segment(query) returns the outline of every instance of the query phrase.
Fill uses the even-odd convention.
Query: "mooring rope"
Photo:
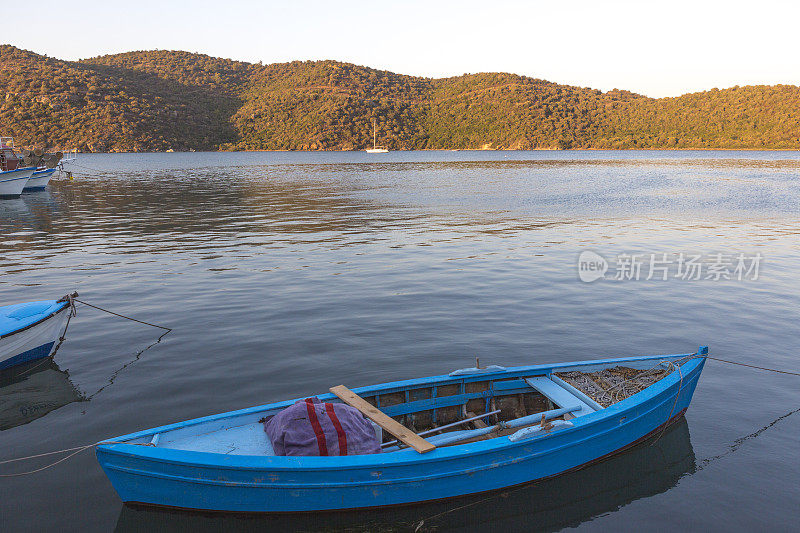
[[[709,359],[717,361],[751,368],[779,373],[791,375],[800,376],[800,373],[770,368],[747,364],[718,358],[709,356],[705,356]]]
[[[695,473],[705,468],[710,464],[717,460],[722,458],[735,452],[747,441],[756,438],[779,422],[799,412],[800,412],[800,408],[797,408],[777,418],[754,432],[739,438],[735,439],[725,452],[720,454],[703,459],[688,476]]]
[[[676,365],[669,361],[670,368],[676,368],[679,373],[680,379],[678,385],[678,390],[675,395],[675,400],[673,404],[670,412],[665,422],[661,431],[658,436],[650,445],[652,447],[659,441],[666,431],[673,414],[682,390],[683,379],[684,379],[681,366],[680,364]]]
[[[96,173],[93,177],[99,177],[108,176],[112,175],[112,173],[89,167],[74,162],[68,161],[66,163],[75,167],[77,167],[85,170],[89,170]],[[74,171],[67,170],[62,167],[61,171],[71,173]]]
[[[158,325],[143,321],[105,309],[77,299],[78,294],[76,292],[63,297],[60,301],[68,301],[70,308],[69,314],[63,335],[59,339],[59,343],[54,351],[53,356],[65,339],[70,319],[78,314],[74,303],[76,302],[110,314],[115,316],[160,329],[165,330],[163,334],[155,341],[142,350],[137,353],[134,361],[138,360],[142,353],[160,342],[165,335],[173,330],[167,327]],[[65,449],[12,459],[0,461],[0,465],[20,461],[33,459],[46,456],[70,452],[70,454],[61,458],[54,462],[39,468],[30,471],[10,474],[0,474],[0,477],[15,477],[37,473],[52,467],[90,448],[97,446],[97,443],[88,445]],[[113,383],[117,375],[132,363],[128,362],[112,374],[109,384]],[[94,393],[84,399],[89,400],[103,390],[108,385],[104,385]]]
[[[75,299],[75,301],[82,304],[104,312],[132,321],[153,327],[161,329],[168,331],[166,332],[172,331],[172,329],[167,327],[158,325],[143,321],[127,316],[96,306],[80,300]]]
[[[59,339],[58,343],[54,349],[50,357],[54,357],[65,340],[67,331],[71,318],[77,316],[77,311],[75,303],[78,293],[74,291],[74,293],[66,295],[57,302],[68,301],[69,313],[65,327],[63,332]]]
[[[37,473],[57,465],[86,450],[96,446],[100,443],[93,444],[50,452],[24,457],[1,461],[0,464],[4,464],[18,461],[27,460],[40,457],[62,453],[71,452],[70,454],[54,462],[39,468],[30,471],[8,474],[0,474],[0,477],[17,477]]]
[[[162,338],[167,335],[171,331],[165,331],[155,341],[136,353],[133,360],[127,362],[111,374],[106,383],[93,393],[85,397],[85,401],[89,401],[101,392],[107,387],[114,384],[115,381],[121,372],[139,360],[143,353],[161,342]]]

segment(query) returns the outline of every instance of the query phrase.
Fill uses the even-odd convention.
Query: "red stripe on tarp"
[[[326,456],[328,455],[326,439],[318,418],[314,408],[314,404],[311,398],[305,399],[309,419],[316,437],[319,450],[320,456]]]
[[[346,435],[335,412],[333,404],[329,403],[325,403],[326,410],[337,432],[339,448],[339,456],[347,456],[347,442]]]

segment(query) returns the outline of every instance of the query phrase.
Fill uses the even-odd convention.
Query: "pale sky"
[[[620,88],[656,97],[738,85],[782,83],[800,85],[799,38],[800,2],[769,0],[743,2],[693,1],[518,1],[494,0],[361,2],[284,0],[280,2],[233,0],[196,1],[142,0],[121,2],[88,0],[76,3],[39,0],[30,23],[25,23],[25,10],[14,23],[2,25],[0,42],[67,60],[133,50],[176,49],[253,62],[266,63],[313,59],[334,59],[406,74],[440,77],[487,71],[511,72],[557,82],[606,90]]]

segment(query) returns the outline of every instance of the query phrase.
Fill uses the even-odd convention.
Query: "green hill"
[[[358,150],[372,145],[372,119],[376,119],[379,142],[393,149],[668,148],[800,148],[800,88],[793,86],[750,86],[688,94],[677,98],[653,99],[622,90],[604,92],[505,73],[481,73],[441,79],[415,77],[333,61],[311,61],[264,65],[247,63],[178,51],[143,51],[96,57],[74,62],[59,60],[0,44],[0,134],[14,136],[17,144],[97,151],[116,151],[301,149],[306,150]]]

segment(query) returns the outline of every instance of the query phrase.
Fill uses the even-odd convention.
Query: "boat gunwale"
[[[252,455],[233,455],[163,447],[149,446],[145,443],[128,443],[121,440],[133,440],[184,427],[186,422],[201,423],[224,419],[229,416],[240,416],[264,411],[263,406],[211,416],[208,420],[198,419],[147,430],[98,443],[96,453],[136,458],[153,462],[202,468],[214,468],[222,470],[275,471],[320,471],[339,470],[343,468],[390,467],[450,460],[460,457],[510,450],[553,435],[567,434],[601,423],[608,418],[622,414],[659,397],[679,382],[686,382],[692,373],[698,373],[691,379],[697,379],[702,369],[702,363],[690,360],[685,363],[694,365],[685,372],[676,370],[639,392],[602,410],[572,419],[573,426],[560,429],[556,432],[533,436],[516,442],[500,437],[459,445],[438,448],[429,454],[421,455],[408,448],[390,453],[332,457],[307,457]],[[527,372],[562,367],[571,367],[584,362],[586,366],[611,362],[617,362],[692,356],[705,362],[705,356],[695,353],[669,356],[650,356],[604,360],[596,360],[554,365],[534,365],[530,367],[515,367],[513,372]],[[274,404],[266,404],[270,410],[292,404],[295,399]],[[491,374],[507,375],[509,370],[483,374],[474,377],[485,378]],[[331,394],[320,396],[321,400],[336,398]],[[406,382],[417,383],[422,380],[407,380]],[[451,376],[433,376],[437,378],[446,377],[453,381]],[[401,382],[390,382],[385,385],[394,385]]]
[[[549,376],[557,368],[565,368],[600,365],[615,363],[684,358],[699,355],[695,352],[689,353],[589,360],[550,364],[545,364],[510,367],[503,370],[454,376],[447,374],[375,384],[351,389],[355,393],[368,398],[374,394],[387,394],[425,386],[432,386],[447,382],[463,381],[467,383],[494,380],[506,378],[514,379],[524,376],[544,375]],[[124,441],[132,440],[219,420],[275,410],[289,406],[305,397],[289,399],[177,422],[102,440],[99,444],[120,444]],[[322,400],[339,400],[332,392],[315,396]]]
[[[40,324],[54,317],[59,313],[65,310],[68,306],[69,302],[60,302],[56,301],[56,304],[61,304],[62,306],[58,309],[52,312],[46,316],[38,320],[37,321],[19,329],[4,334],[0,334],[0,341],[19,333],[23,332]],[[37,303],[35,302],[26,302],[29,303]]]
[[[14,173],[18,172],[31,171],[31,175],[36,171],[36,167],[25,167],[21,168],[17,168],[13,170],[0,171],[0,183],[2,183],[19,180],[20,179],[29,179],[30,176],[14,178],[10,179],[1,179],[3,176],[3,174],[7,174]]]
[[[33,172],[34,176],[36,174],[54,173],[59,169],[55,168],[36,168],[38,169]],[[36,177],[40,177],[42,176],[38,176]],[[31,176],[34,177],[33,175]]]

